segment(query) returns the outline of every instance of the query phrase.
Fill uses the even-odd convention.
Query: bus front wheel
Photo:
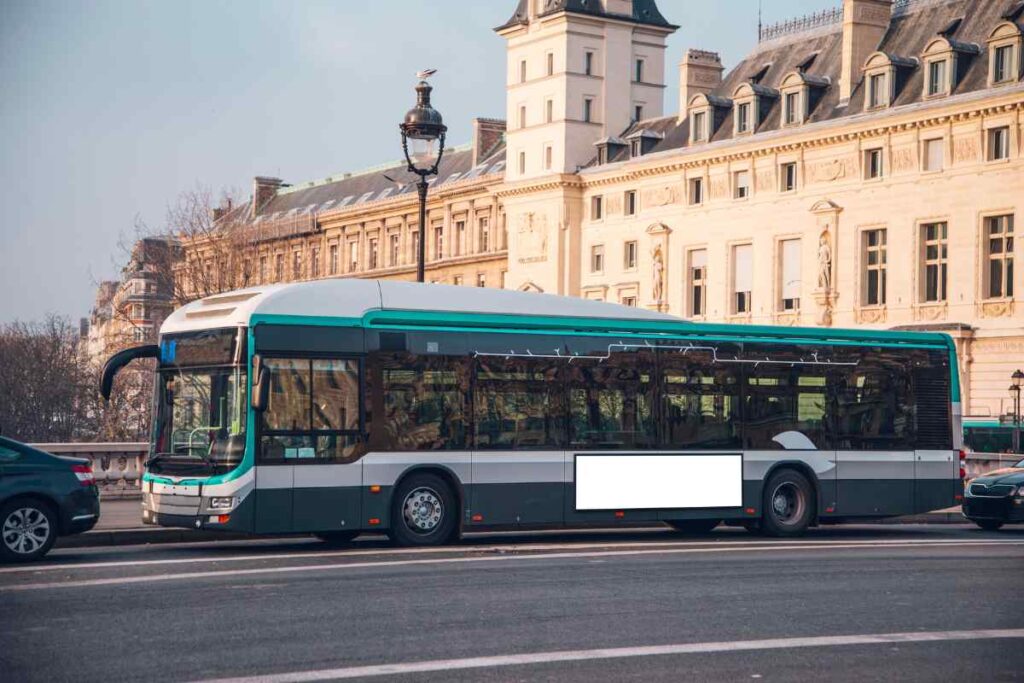
[[[761,529],[766,536],[785,537],[802,535],[811,524],[814,514],[814,494],[812,485],[805,475],[791,469],[783,469],[774,474],[766,483],[763,495]]]
[[[458,532],[459,511],[456,496],[447,481],[433,473],[414,473],[401,482],[394,492],[392,502],[390,534],[395,543],[402,546],[425,546],[442,545],[452,540]]]

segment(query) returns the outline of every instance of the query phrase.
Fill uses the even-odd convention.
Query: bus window
[[[310,427],[310,407],[309,403],[310,381],[310,361],[306,359],[273,359],[267,358],[264,365],[270,374],[270,385],[267,406],[263,413],[263,423],[264,431],[308,431]]]
[[[438,356],[424,356],[402,353],[398,354],[376,354],[374,361],[378,367],[373,377],[381,383],[382,415],[374,414],[373,443],[375,449],[396,451],[463,450],[467,448],[467,423],[469,388],[469,361],[465,358]]]
[[[629,449],[652,448],[656,442],[653,408],[655,397],[654,364],[651,352],[642,351],[625,353],[612,353],[610,358],[604,362],[586,361],[567,366],[569,382],[570,442],[573,447],[586,446],[603,449]]]
[[[513,449],[562,449],[565,444],[565,403],[560,369],[566,362],[541,359],[515,358],[486,358],[478,363],[474,391],[475,443],[476,450]]]
[[[837,448],[841,450],[913,450],[915,437],[914,402],[911,387],[911,371],[905,351],[865,348],[847,356],[858,363],[854,366],[833,368],[832,377],[835,381]]]
[[[748,359],[769,359],[773,361],[793,361],[793,364],[766,363],[745,365],[744,416],[743,440],[747,449],[780,449],[784,447],[775,438],[784,432],[797,432],[807,438],[809,448],[824,449],[829,447],[826,428],[827,389],[826,374],[828,366],[799,362],[813,357],[814,349],[795,349],[787,347],[747,345],[744,356]],[[823,359],[828,357],[825,352],[818,352]]]
[[[332,430],[355,431],[359,430],[359,369],[356,360],[313,360],[312,365],[312,377],[313,401],[312,424],[314,430]]]
[[[713,362],[711,352],[698,351],[686,353],[666,351],[659,353],[658,362],[661,373],[661,394],[662,447],[667,449],[690,448],[739,448],[739,366]],[[736,350],[730,347],[723,352],[734,355]]]

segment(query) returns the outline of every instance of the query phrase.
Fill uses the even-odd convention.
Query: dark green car
[[[57,537],[85,532],[95,526],[100,514],[99,494],[89,460],[53,455],[8,438],[0,437],[0,562],[24,562],[39,559],[51,549]]]

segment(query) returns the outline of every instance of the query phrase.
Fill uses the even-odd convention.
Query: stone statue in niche
[[[664,262],[661,247],[657,246],[654,251],[653,255],[652,270],[652,294],[654,302],[659,305],[663,302],[664,274]]]
[[[822,232],[819,240],[818,257],[818,285],[819,289],[827,292],[831,289],[832,281],[832,265],[833,257],[828,228],[826,225],[826,229]]]

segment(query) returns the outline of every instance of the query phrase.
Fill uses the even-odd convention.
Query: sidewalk
[[[109,500],[102,503],[100,520],[92,531],[80,535],[60,538],[57,547],[81,547],[126,545],[156,543],[197,542],[216,540],[236,540],[250,538],[246,535],[221,532],[158,527],[141,524],[141,500]],[[962,524],[967,523],[960,513],[960,507],[955,507],[929,513],[888,519],[871,523],[892,524]]]

